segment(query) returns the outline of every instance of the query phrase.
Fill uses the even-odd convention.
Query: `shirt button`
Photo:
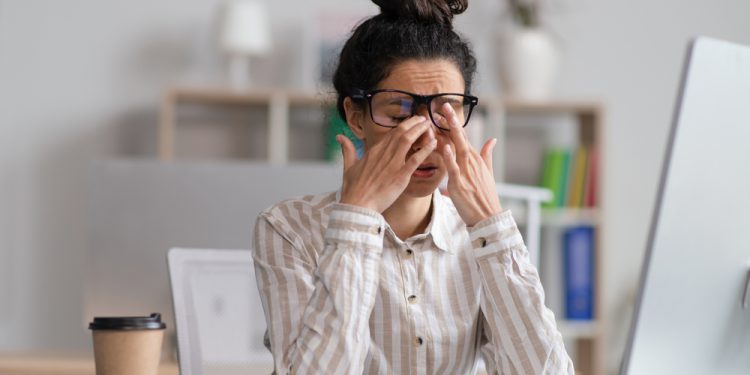
[[[410,304],[411,302],[412,304],[416,303],[417,299],[417,296],[413,295],[411,295],[407,298]]]
[[[409,249],[407,249],[406,252],[407,255],[410,256],[413,254],[413,250]]]
[[[416,337],[415,342],[416,346],[421,346],[423,343],[423,339],[420,337]]]
[[[383,229],[379,226],[373,226],[372,228],[372,232],[376,234],[380,234],[382,230]]]
[[[481,245],[481,247],[485,247],[487,243],[487,240],[484,238],[479,238],[478,241]]]

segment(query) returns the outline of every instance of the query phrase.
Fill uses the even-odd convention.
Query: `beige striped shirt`
[[[553,314],[544,304],[544,291],[510,211],[506,211],[467,229],[450,199],[438,193],[433,194],[432,218],[425,232],[400,241],[381,214],[364,208],[338,203],[338,192],[289,199],[263,211],[256,222],[253,254],[258,286],[265,314],[276,371],[280,374],[474,374],[481,355],[489,373],[516,374],[574,374],[573,365],[566,351]]]

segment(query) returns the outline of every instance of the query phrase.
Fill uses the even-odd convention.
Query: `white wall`
[[[93,0],[0,0],[0,141],[0,292],[0,349],[81,347],[87,344],[80,304],[86,240],[85,215],[87,161],[102,155],[153,153],[153,144],[140,139],[155,127],[158,100],[162,89],[173,82],[192,80],[217,80],[222,60],[214,52],[212,40],[217,1],[135,0],[126,2]],[[614,318],[610,343],[612,367],[616,362],[627,321],[621,317],[623,299],[634,286],[642,258],[663,150],[685,47],[691,35],[706,34],[750,44],[750,3],[742,0],[599,0],[567,0],[551,4],[546,16],[550,28],[562,38],[565,57],[559,93],[563,96],[600,99],[606,103],[605,174],[607,218],[605,279],[609,316]],[[282,72],[270,75],[270,79],[290,86],[304,75],[294,68],[296,46],[290,41],[317,3],[352,6],[362,10],[374,9],[368,1],[330,0],[326,1],[280,0],[271,5],[277,38],[288,40],[275,51],[276,56],[285,56]],[[459,27],[471,37],[480,60],[479,92],[492,92],[496,87],[494,60],[494,33],[500,18],[500,1],[471,1],[469,13],[458,18]],[[278,64],[265,63],[259,65],[265,71]]]
[[[554,21],[554,26],[566,41],[567,57],[562,92],[566,95],[602,98],[607,105],[606,162],[604,173],[607,233],[606,238],[607,263],[604,276],[607,292],[606,311],[611,320],[609,341],[610,367],[614,368],[622,350],[630,318],[623,304],[636,286],[647,238],[655,195],[687,41],[690,37],[701,34],[750,44],[750,3],[743,1],[715,1],[679,0],[657,1],[579,1],[571,4]]]

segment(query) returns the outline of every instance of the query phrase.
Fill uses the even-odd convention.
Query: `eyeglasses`
[[[451,130],[443,108],[445,103],[449,103],[464,128],[467,125],[474,107],[478,104],[478,98],[474,96],[450,93],[442,93],[431,95],[419,95],[399,90],[383,89],[366,92],[362,91],[350,96],[353,100],[367,100],[372,121],[376,124],[384,127],[393,128],[397,127],[400,122],[416,114],[421,105],[426,106],[431,120],[436,127],[445,130]]]

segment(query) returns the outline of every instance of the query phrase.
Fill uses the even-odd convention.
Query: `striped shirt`
[[[574,374],[573,365],[566,351],[553,314],[544,304],[544,291],[510,211],[506,211],[469,227],[464,224],[450,199],[436,192],[432,199],[432,215],[426,231],[403,241],[396,236],[381,214],[365,208],[338,203],[339,193],[334,192],[283,201],[262,212],[256,222],[253,255],[258,286],[265,314],[277,374],[475,374],[481,355],[490,374]]]

